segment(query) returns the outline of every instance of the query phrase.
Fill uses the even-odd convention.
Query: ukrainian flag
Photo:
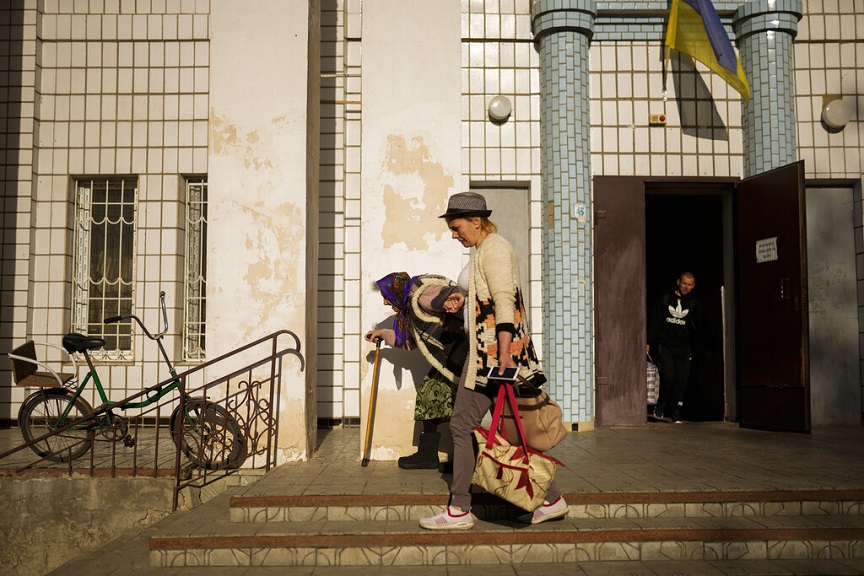
[[[666,45],[680,52],[691,56],[722,77],[748,101],[750,98],[750,89],[742,67],[735,53],[730,40],[713,5],[710,0],[672,0],[666,40]]]

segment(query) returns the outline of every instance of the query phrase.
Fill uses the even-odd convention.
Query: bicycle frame
[[[139,318],[133,314],[123,315],[107,318],[102,321],[106,324],[114,323],[124,319],[134,319],[148,338],[156,342],[171,376],[176,379],[166,386],[156,385],[153,389],[153,395],[148,394],[147,399],[139,402],[116,403],[109,399],[102,384],[95,366],[90,356],[86,350],[82,351],[89,369],[88,373],[75,390],[70,401],[54,426],[58,428],[63,425],[76,400],[80,397],[87,385],[92,380],[102,403],[98,410],[115,408],[123,410],[148,407],[179,388],[181,383],[177,378],[177,373],[169,358],[162,342],[162,338],[167,332],[169,327],[165,299],[165,291],[160,291],[160,303],[164,326],[162,330],[155,335],[150,332]]]
[[[159,293],[164,329],[155,334],[151,333],[139,318],[133,314],[112,317],[102,320],[106,325],[126,319],[133,319],[149,339],[155,341],[170,372],[170,377],[154,386],[144,387],[140,391],[117,402],[109,399],[90,352],[105,347],[105,339],[72,333],[64,337],[64,348],[71,353],[83,354],[89,369],[80,384],[71,384],[63,389],[43,388],[26,399],[19,412],[19,426],[28,446],[44,459],[60,462],[74,460],[94,448],[93,441],[97,432],[110,441],[132,447],[136,445],[136,437],[127,433],[132,420],[137,431],[140,421],[136,415],[122,416],[114,410],[142,409],[155,405],[156,417],[155,436],[158,443],[162,406],[174,401],[160,401],[167,395],[179,390],[179,402],[170,415],[170,434],[177,447],[175,469],[179,469],[181,452],[195,465],[211,470],[240,467],[247,458],[248,448],[246,434],[241,423],[226,407],[210,401],[207,397],[190,397],[187,393],[185,376],[178,374],[165,349],[162,339],[169,329],[164,291]],[[103,404],[94,409],[82,395],[87,386],[93,384]],[[59,434],[70,429],[66,437]],[[142,415],[151,411],[142,410]]]

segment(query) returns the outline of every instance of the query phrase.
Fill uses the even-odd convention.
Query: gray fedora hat
[[[447,211],[438,218],[454,218],[458,217],[479,216],[487,217],[491,215],[492,211],[487,209],[485,198],[480,194],[472,192],[463,192],[452,195],[448,201]]]

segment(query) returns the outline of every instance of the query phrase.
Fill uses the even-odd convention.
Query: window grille
[[[186,183],[186,225],[184,271],[184,287],[183,358],[187,361],[201,361],[205,360],[206,296],[207,247],[207,195],[208,190],[206,178],[187,178]]]
[[[73,274],[72,331],[106,339],[104,356],[122,359],[132,359],[132,324],[130,319],[105,326],[104,318],[132,313],[135,266],[135,235],[137,212],[137,178],[114,178],[110,179],[80,179],[75,181],[75,246],[73,258]]]

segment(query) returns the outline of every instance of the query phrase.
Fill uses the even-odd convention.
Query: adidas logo
[[[684,318],[689,314],[689,309],[683,310],[682,311],[680,298],[679,300],[678,298],[677,307],[668,306],[670,317],[665,318],[667,322],[678,325],[686,325],[686,321]]]

